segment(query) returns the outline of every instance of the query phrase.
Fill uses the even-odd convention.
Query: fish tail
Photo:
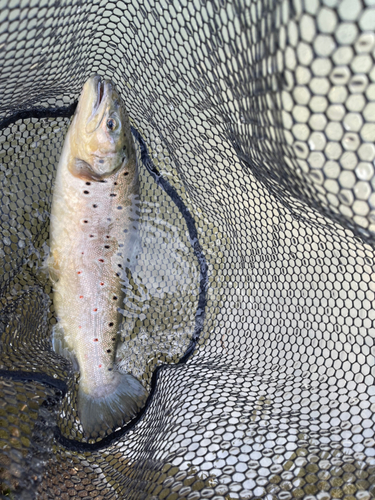
[[[127,373],[114,372],[114,382],[93,393],[89,393],[85,392],[80,382],[78,392],[78,412],[80,420],[86,435],[97,436],[103,431],[105,432],[112,431],[116,428],[126,423],[137,414],[139,410],[144,404],[147,396],[147,392],[139,381],[131,375]]]

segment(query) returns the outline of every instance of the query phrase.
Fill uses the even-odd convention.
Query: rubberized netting
[[[0,492],[4,498],[163,499],[319,499],[371,500],[375,491],[375,327],[375,277],[374,254],[375,214],[375,34],[375,3],[371,0],[172,0],[140,2],[0,0],[0,176],[1,184],[0,451]],[[52,351],[50,338],[55,319],[50,282],[45,264],[49,249],[49,219],[54,178],[65,135],[84,81],[94,72],[113,80],[130,114],[140,171],[140,235],[143,247],[135,271],[127,277],[121,367],[138,378],[150,394],[145,409],[125,427],[94,440],[84,438],[75,405],[78,375],[69,362]]]

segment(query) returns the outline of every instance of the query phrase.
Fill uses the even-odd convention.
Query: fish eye
[[[115,119],[113,118],[109,118],[106,124],[108,129],[111,131],[115,130],[117,127],[117,123]]]

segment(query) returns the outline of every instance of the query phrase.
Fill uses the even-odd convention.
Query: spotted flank
[[[138,241],[137,213],[139,184],[135,153],[129,121],[120,98],[111,82],[102,80],[99,76],[93,76],[84,85],[76,111],[66,137],[58,169],[54,188],[51,218],[51,247],[49,268],[54,290],[54,304],[58,319],[59,338],[54,340],[54,348],[63,355],[74,360],[80,373],[78,396],[78,413],[86,435],[96,436],[103,431],[108,432],[122,425],[131,419],[145,402],[146,392],[141,383],[129,374],[119,372],[114,362],[121,316],[118,310],[122,304],[124,297],[121,287],[121,273],[124,267],[129,267]]]

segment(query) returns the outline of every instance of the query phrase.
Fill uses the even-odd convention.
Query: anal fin
[[[53,328],[52,333],[51,339],[52,343],[52,348],[55,352],[63,357],[72,363],[73,369],[75,372],[79,372],[79,365],[76,357],[73,351],[68,347],[67,343],[64,338],[64,332],[58,322]]]

